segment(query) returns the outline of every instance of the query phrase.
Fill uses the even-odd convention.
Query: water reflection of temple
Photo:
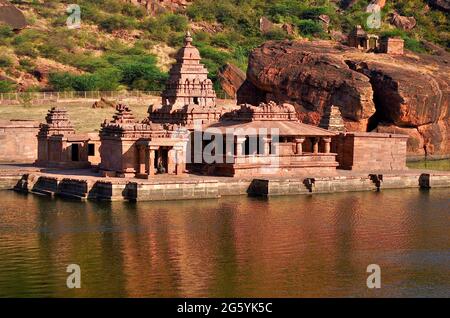
[[[446,192],[425,194],[414,189],[402,191],[400,200],[397,191],[381,193],[352,193],[332,195],[332,200],[327,196],[306,196],[265,200],[238,198],[215,200],[132,204],[121,202],[102,204],[90,202],[80,205],[75,202],[49,200],[35,196],[22,196],[12,193],[7,195],[3,207],[8,213],[0,213],[0,221],[3,226],[0,232],[0,295],[31,293],[35,296],[60,297],[230,297],[347,296],[364,295],[369,292],[365,286],[367,265],[374,263],[389,268],[384,279],[392,282],[427,277],[425,290],[429,291],[429,282],[446,278],[445,257],[431,257],[433,266],[429,267],[430,257],[447,251],[446,221],[448,217],[444,208],[448,202]],[[68,290],[65,285],[67,265],[76,263],[82,267],[82,290]],[[391,288],[383,288],[380,293],[405,292],[391,284]],[[431,200],[433,213],[423,214],[424,203],[428,208]],[[378,209],[387,205],[390,209]]]

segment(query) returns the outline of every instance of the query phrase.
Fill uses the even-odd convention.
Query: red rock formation
[[[408,146],[409,156],[433,155],[437,156],[449,154],[450,113],[449,108],[450,92],[448,79],[450,74],[448,53],[439,56],[419,55],[391,56],[384,54],[367,54],[329,41],[301,42],[269,42],[254,50],[250,56],[246,82],[242,86],[238,93],[238,102],[257,104],[264,101],[273,100],[281,103],[285,102],[294,104],[299,112],[304,122],[318,124],[324,112],[324,108],[333,105],[340,106],[347,130],[352,131],[370,131],[393,132],[400,130],[411,136]]]
[[[4,0],[0,0],[0,22],[6,24],[10,26],[14,29],[22,29],[27,26],[27,23],[25,17],[21,11],[8,1]]]
[[[391,18],[391,23],[398,28],[400,28],[404,30],[411,30],[415,27],[417,23],[415,18],[411,16],[411,17],[402,16],[396,12],[394,12]]]
[[[220,83],[222,88],[230,97],[235,98],[238,90],[245,80],[246,74],[236,66],[232,64],[228,63],[222,67],[219,72],[218,77]]]
[[[430,5],[437,9],[448,13],[449,11],[450,13],[450,0],[429,0]]]

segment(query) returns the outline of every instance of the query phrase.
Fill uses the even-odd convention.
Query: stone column
[[[263,154],[266,156],[270,155],[270,144],[272,140],[270,137],[264,137],[263,140],[264,146],[264,150]]]
[[[144,146],[138,146],[138,159],[139,161],[138,174],[143,175],[146,173],[146,165],[145,160],[146,150]]]
[[[158,147],[154,146],[150,146],[148,147],[149,155],[147,165],[148,176],[152,176],[156,174],[154,163],[155,161],[155,153],[157,149],[158,151]]]
[[[313,153],[316,154],[319,152],[319,139],[317,138],[312,138]]]
[[[330,153],[331,151],[331,138],[323,138],[324,144],[324,153]]]
[[[176,172],[176,160],[175,156],[176,151],[173,148],[168,151],[168,157],[167,172],[168,174],[172,174]]]
[[[305,140],[305,138],[297,138],[295,139],[296,147],[296,154],[298,155],[302,155],[303,153],[303,143]]]
[[[176,149],[176,174],[178,175],[182,175],[184,172],[186,168],[186,164],[184,158],[185,153],[184,153],[183,149]]]
[[[244,156],[243,152],[244,148],[244,142],[246,141],[246,137],[236,137],[236,156],[238,157],[242,157]]]

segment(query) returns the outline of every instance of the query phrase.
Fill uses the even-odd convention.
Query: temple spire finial
[[[185,39],[185,46],[190,46],[192,44],[193,40],[193,39],[189,30],[187,32],[186,30]]]

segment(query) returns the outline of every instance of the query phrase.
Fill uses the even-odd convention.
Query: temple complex
[[[200,53],[192,44],[192,36],[187,32],[183,46],[177,54],[177,61],[173,66],[159,106],[150,105],[147,119],[137,120],[127,105],[118,104],[112,120],[103,123],[99,134],[77,134],[64,109],[54,108],[50,110],[38,133],[38,165],[66,168],[94,167],[101,177],[152,179],[157,175],[185,176],[189,173],[212,176],[241,177],[250,177],[262,175],[279,176],[292,176],[309,174],[334,176],[337,169],[364,171],[385,169],[398,170],[406,169],[406,146],[407,136],[388,134],[346,132],[339,107],[331,105],[325,110],[319,127],[305,124],[301,122],[294,106],[289,104],[278,104],[272,101],[255,105],[244,104],[221,107],[217,106],[215,92],[207,70],[201,63]]]

